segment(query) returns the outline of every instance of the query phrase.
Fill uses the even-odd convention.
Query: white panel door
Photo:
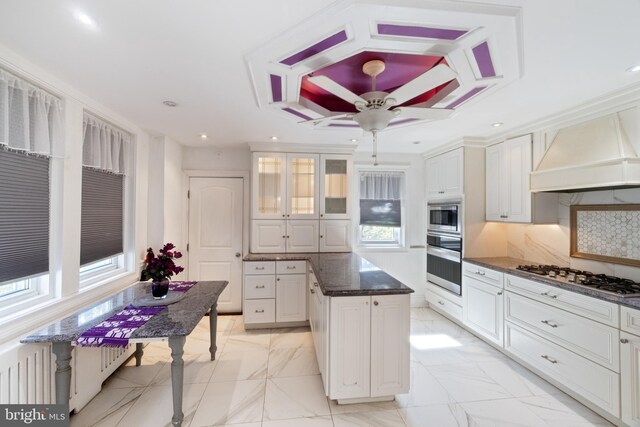
[[[426,177],[427,199],[432,200],[441,197],[441,190],[440,173],[441,155],[427,160],[426,163]]]
[[[506,158],[508,170],[507,183],[508,181],[508,216],[507,221],[529,223],[531,222],[531,195],[529,182],[529,178],[532,166],[532,150],[531,135],[527,134],[520,137],[505,141],[506,149]]]
[[[352,236],[351,225],[351,220],[320,220],[320,237],[319,248],[320,252],[351,252],[351,240]]]
[[[307,290],[306,274],[288,274],[276,276],[276,322],[304,321],[307,320]]]
[[[286,235],[286,252],[290,253],[309,252],[318,252],[319,226],[319,220],[287,220]]]
[[[319,219],[319,154],[288,153],[286,156],[287,160],[287,172],[286,176],[287,184],[287,196],[286,219]]]
[[[503,172],[504,145],[503,143],[487,147],[486,154],[486,221],[504,221],[506,206],[503,206],[504,182]]]
[[[401,393],[409,392],[409,343],[408,338],[410,334],[410,294],[398,295],[376,296],[372,297],[371,316],[371,397],[390,396]]]
[[[625,332],[621,332],[620,348],[621,376],[621,416],[623,421],[631,426],[640,426],[640,338]]]
[[[457,149],[443,155],[444,159],[440,166],[441,168],[441,182],[442,190],[447,197],[458,195],[462,195],[463,187],[463,149]]]
[[[329,346],[330,360],[329,399],[340,399],[359,398],[370,395],[370,331],[371,317],[370,304],[371,296],[356,296],[352,297],[330,297]]]
[[[464,275],[463,280],[463,310],[463,319],[464,324],[474,331],[503,348],[503,319],[504,317],[503,289],[487,284]]]
[[[251,235],[251,253],[285,253],[286,231],[286,220],[253,220],[252,222]]]
[[[240,312],[242,303],[242,276],[243,188],[243,178],[190,178],[189,218],[189,280],[225,280],[230,282],[218,299],[218,312]]]

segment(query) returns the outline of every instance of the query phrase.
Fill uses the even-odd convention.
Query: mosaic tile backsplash
[[[640,260],[640,211],[578,211],[577,216],[577,252],[620,258]]]

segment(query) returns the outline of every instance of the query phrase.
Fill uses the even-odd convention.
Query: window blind
[[[42,274],[49,271],[49,212],[50,208],[49,173],[49,158],[31,155],[0,148],[0,283]]]
[[[360,225],[369,225],[378,226],[397,227],[401,227],[401,195],[402,181],[404,174],[401,172],[361,172],[360,179]]]
[[[81,245],[81,265],[83,265],[123,253],[123,212],[124,176],[83,166],[82,183]]]

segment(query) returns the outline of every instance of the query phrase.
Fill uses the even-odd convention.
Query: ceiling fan
[[[455,111],[451,109],[408,107],[399,105],[417,96],[456,78],[457,74],[445,64],[439,64],[390,93],[376,90],[376,77],[385,70],[385,63],[380,60],[372,60],[365,63],[362,68],[363,73],[371,77],[372,81],[372,91],[357,95],[328,77],[322,75],[309,77],[308,81],[330,93],[354,105],[359,113],[345,113],[305,121],[316,125],[328,121],[343,119],[352,119],[364,130],[375,134],[386,128],[391,120],[396,117],[437,120],[449,117]]]

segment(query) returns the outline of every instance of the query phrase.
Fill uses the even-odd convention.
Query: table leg
[[[134,354],[136,361],[136,365],[137,367],[141,366],[141,363],[144,351],[143,350],[143,343],[136,343],[136,349]]]
[[[71,357],[71,342],[52,342],[52,351],[56,357],[55,388],[56,400],[56,404],[64,404],[69,405],[71,378],[71,373],[72,369],[70,365]]]
[[[182,409],[183,391],[183,383],[184,365],[183,356],[184,352],[185,336],[172,336],[168,339],[171,350],[172,361],[171,366],[173,409],[172,425],[177,427],[181,426],[184,416]]]
[[[209,317],[210,323],[210,345],[211,361],[215,360],[215,354],[217,350],[216,340],[217,328],[217,302],[211,306]]]

